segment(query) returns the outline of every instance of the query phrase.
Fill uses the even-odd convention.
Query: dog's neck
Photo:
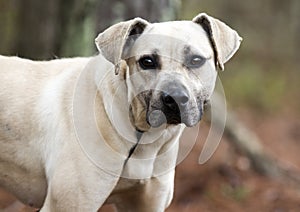
[[[107,119],[106,123],[110,123],[110,126],[115,133],[111,133],[107,136],[107,126],[102,129],[100,123],[98,126],[101,134],[106,135],[104,138],[106,143],[110,145],[112,149],[124,157],[123,174],[125,177],[138,178],[151,177],[154,172],[160,173],[162,168],[156,168],[156,163],[158,155],[161,161],[161,164],[165,164],[166,156],[170,154],[174,157],[174,153],[176,156],[178,150],[177,146],[179,138],[183,130],[183,125],[156,128],[142,133],[137,133],[137,129],[131,122],[129,115],[129,105],[126,83],[121,75],[115,75],[114,71],[106,69],[95,74],[102,76],[102,80],[98,81],[97,89],[100,90],[98,98],[95,102],[95,108],[99,108],[100,113],[97,119],[101,119],[102,124],[104,119]],[[139,167],[147,167],[143,173],[134,171],[136,170],[140,170]],[[112,134],[119,137],[118,138],[111,139]],[[173,164],[171,167],[175,166],[173,162],[166,166]]]

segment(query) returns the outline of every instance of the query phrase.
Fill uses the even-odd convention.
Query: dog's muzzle
[[[165,123],[175,125],[183,123],[187,126],[193,126],[198,123],[201,117],[202,113],[202,107],[191,99],[188,92],[184,87],[177,84],[172,84],[174,85],[162,91],[153,91],[152,102],[150,99],[147,112],[147,121],[149,125],[156,128],[160,126]]]

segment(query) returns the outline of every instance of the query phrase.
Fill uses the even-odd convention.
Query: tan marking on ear
[[[128,45],[132,44],[130,39],[134,39],[132,41],[144,31],[145,27],[150,23],[145,20],[140,18],[136,18],[128,21],[121,22],[110,27],[103,32],[99,34],[95,40],[96,45],[100,53],[109,61],[116,65],[116,74],[118,74],[120,68],[119,65],[120,60],[125,58],[124,52],[126,52]]]

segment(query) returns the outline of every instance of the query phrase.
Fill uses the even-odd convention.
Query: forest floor
[[[231,143],[224,137],[212,158],[206,163],[202,165],[197,164],[198,158],[202,147],[201,142],[203,139],[200,132],[200,138],[192,152],[189,155],[177,168],[175,184],[175,198],[168,212],[191,212],[195,211],[230,212],[251,212],[255,211],[262,212],[285,212],[300,211],[300,185],[295,185],[285,181],[284,182],[264,176],[254,171],[248,159],[242,154],[234,149]],[[266,153],[272,156],[281,163],[295,171],[299,171],[300,167],[300,119],[286,115],[267,117],[255,116],[241,112],[239,118],[252,130],[258,135],[267,151]]]
[[[204,122],[200,127],[200,132],[196,144],[186,159],[177,166],[175,185],[175,195],[172,203],[166,212],[192,212],[196,211],[229,212],[251,212],[255,211],[260,212],[287,212],[300,211],[300,185],[295,185],[285,181],[280,181],[274,178],[267,177],[255,172],[250,163],[249,159],[240,152],[236,151],[232,144],[224,136],[217,150],[209,161],[202,165],[198,165],[198,159],[209,128]],[[269,116],[265,117],[260,115],[255,116],[246,111],[239,111],[239,118],[252,130],[258,135],[267,151],[269,151],[265,153],[271,155],[284,164],[292,169],[299,171],[300,167],[300,119],[299,119],[288,113],[275,116]],[[30,212],[35,210],[23,206],[10,195],[0,189],[0,209],[9,206],[10,210],[4,210],[7,212]],[[113,211],[110,205],[104,207],[99,211],[104,212]],[[187,145],[190,138],[186,138],[180,142],[183,145]]]

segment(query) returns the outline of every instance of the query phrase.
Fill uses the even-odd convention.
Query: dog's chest
[[[136,188],[139,188],[144,186],[152,179],[132,179],[120,178],[117,184],[112,193],[112,194],[116,194],[128,191],[129,190]]]

